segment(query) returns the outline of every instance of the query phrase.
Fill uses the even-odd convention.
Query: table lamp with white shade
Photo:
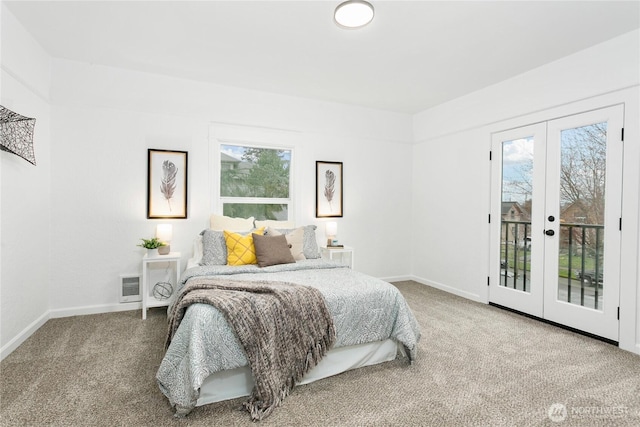
[[[328,247],[333,246],[338,243],[336,238],[337,234],[337,222],[330,221],[332,222],[327,222],[325,225],[325,234],[327,238],[327,245]]]
[[[172,239],[172,224],[158,224],[156,228],[156,237],[162,242],[166,244],[158,248],[158,253],[161,255],[166,255],[170,253],[170,243]]]

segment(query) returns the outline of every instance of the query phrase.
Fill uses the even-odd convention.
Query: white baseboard
[[[2,360],[11,353],[50,319],[49,312],[46,312],[28,326],[16,336],[12,339],[0,349],[0,360]]]
[[[486,304],[487,302],[482,299],[480,295],[460,290],[440,283],[428,280],[416,276],[412,276],[407,280],[412,280],[425,285],[462,297],[467,299]]]
[[[132,302],[130,303],[123,303],[77,307],[72,308],[49,310],[50,318],[58,318],[82,315],[87,315],[114,312],[137,310],[142,308],[142,302]]]
[[[0,349],[0,360],[2,360],[10,354],[17,348],[50,319],[82,315],[98,314],[103,313],[136,310],[140,310],[142,306],[141,302],[134,302],[130,303],[125,303],[79,307],[64,309],[50,310],[42,315],[12,339]]]
[[[389,283],[396,282],[412,280],[412,277],[410,276],[393,276],[389,277],[384,277],[379,279]]]

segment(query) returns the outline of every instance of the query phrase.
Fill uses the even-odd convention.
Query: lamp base
[[[170,245],[166,245],[164,246],[160,246],[158,249],[158,254],[161,255],[166,255],[170,253]]]

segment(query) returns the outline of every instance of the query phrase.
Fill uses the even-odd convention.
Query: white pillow
[[[193,248],[193,254],[192,258],[197,262],[201,262],[200,261],[203,255],[203,240],[202,235],[198,235],[194,241]]]
[[[254,217],[246,218],[234,218],[226,216],[220,215],[212,214],[210,218],[210,229],[216,231],[223,231],[225,230],[235,232],[246,232],[251,231],[254,227]]]
[[[320,258],[320,254],[316,238],[316,233],[317,225],[306,225],[308,226],[298,227],[304,229],[303,246],[303,253],[306,259],[315,259]],[[287,235],[294,230],[288,229],[277,229],[278,232]]]
[[[294,260],[302,260],[306,259],[304,252],[304,228],[302,227],[283,233],[284,230],[277,230],[269,226],[266,230],[265,235],[270,236],[276,236],[284,234],[286,238],[287,242],[290,246],[291,255],[293,256]]]
[[[255,228],[267,227],[271,227],[275,229],[292,229],[296,227],[293,221],[287,221],[267,220],[255,220]]]
[[[203,254],[203,242],[202,235],[198,235],[200,236],[196,237],[193,243],[193,252],[192,256],[188,260],[186,269],[198,266],[201,261]]]

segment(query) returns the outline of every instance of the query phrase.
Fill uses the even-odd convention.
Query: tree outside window
[[[258,147],[220,144],[220,192],[224,216],[239,217],[247,218],[252,216],[260,220],[288,220],[291,202],[290,189],[290,177],[292,150]]]

